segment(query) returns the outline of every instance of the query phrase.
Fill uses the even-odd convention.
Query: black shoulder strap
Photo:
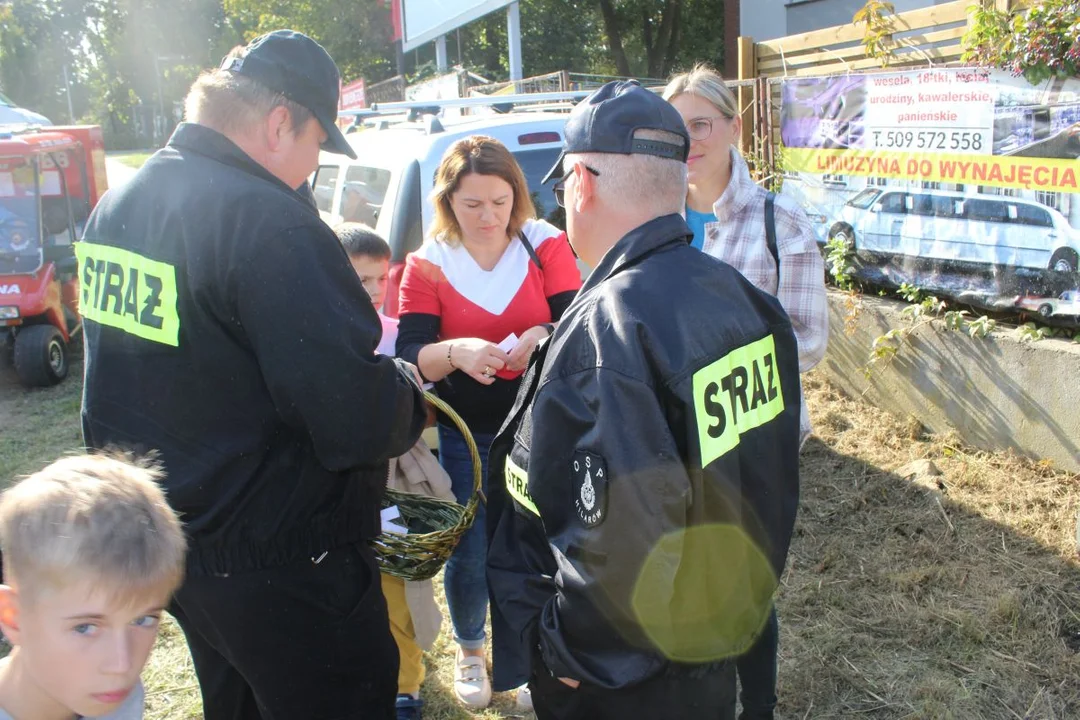
[[[777,273],[779,276],[780,262],[776,233],[775,210],[775,193],[769,191],[767,195],[765,203],[765,210],[766,240],[768,248],[774,259],[776,265]]]
[[[538,255],[523,231],[519,231],[519,238],[530,258],[542,272],[543,271],[543,267]]]

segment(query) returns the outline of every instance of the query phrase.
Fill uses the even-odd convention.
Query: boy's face
[[[388,281],[389,260],[365,255],[354,255],[349,258],[353,267],[376,308],[383,307]]]
[[[38,686],[26,692],[45,697],[79,716],[97,717],[114,711],[128,696],[136,685],[156,638],[163,609],[168,600],[168,593],[134,602],[129,598],[116,599],[87,581],[59,590],[45,591],[31,602],[22,601],[13,590],[4,587],[0,596],[0,618],[5,633],[18,650],[17,659],[24,667],[23,676]]]

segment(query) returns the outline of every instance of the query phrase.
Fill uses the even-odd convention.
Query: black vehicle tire
[[[1051,259],[1049,269],[1058,272],[1070,274],[1076,274],[1080,268],[1080,257],[1077,252],[1069,248],[1061,248],[1054,253]]]
[[[59,330],[51,325],[32,325],[21,330],[15,338],[14,359],[15,370],[21,382],[28,387],[46,387],[58,384],[67,376],[69,369],[68,348]]]
[[[1043,303],[1045,304],[1040,305],[1037,310],[1040,316],[1047,318],[1051,316],[1053,312],[1052,305]]]
[[[6,330],[0,333],[0,367],[5,366],[13,367],[14,363],[14,337],[10,330]]]

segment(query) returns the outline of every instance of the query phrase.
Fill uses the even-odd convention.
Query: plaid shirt
[[[778,195],[775,202],[777,248],[780,258],[779,278],[776,263],[766,243],[764,208],[767,191],[752,181],[746,162],[738,152],[732,148],[731,182],[712,208],[718,222],[706,224],[703,251],[733,266],[758,288],[775,296],[790,316],[798,346],[800,372],[806,372],[818,364],[825,355],[828,339],[828,319],[824,277],[824,263],[808,219],[800,206],[786,196]],[[810,421],[803,406],[803,428],[808,434]]]

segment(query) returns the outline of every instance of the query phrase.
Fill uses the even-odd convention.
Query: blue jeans
[[[484,646],[486,617],[488,608],[488,591],[486,579],[487,540],[485,527],[487,510],[481,502],[477,508],[473,524],[464,534],[445,566],[444,586],[456,642],[464,649],[479,649]],[[458,502],[464,505],[473,494],[474,484],[471,456],[464,438],[458,430],[439,424],[438,429],[440,462],[451,479],[453,492]],[[493,434],[473,433],[482,463],[483,490],[487,489],[488,451],[494,439]]]

